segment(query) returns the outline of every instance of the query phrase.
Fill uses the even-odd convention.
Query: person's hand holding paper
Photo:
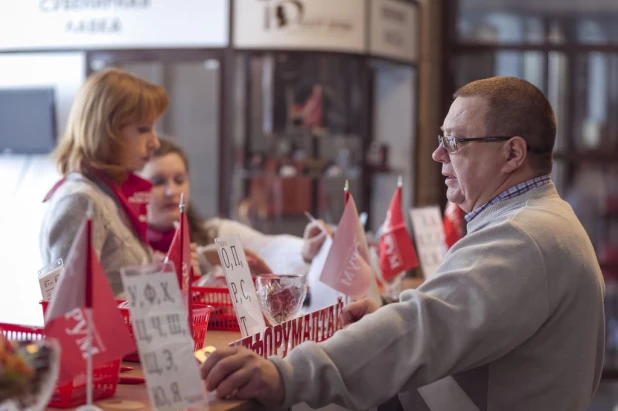
[[[324,242],[327,235],[329,235],[332,239],[333,234],[329,226],[322,220],[316,220],[311,217],[311,221],[306,227],[303,236],[303,242],[302,257],[307,263],[311,263],[311,262],[319,252]]]

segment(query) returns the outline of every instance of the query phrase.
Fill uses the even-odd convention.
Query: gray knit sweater
[[[602,367],[604,347],[603,281],[598,263],[588,237],[569,205],[560,199],[552,183],[488,207],[468,225],[468,234],[450,249],[438,271],[418,289],[402,292],[401,302],[383,307],[320,344],[306,342],[293,351],[287,359],[272,358],[284,379],[286,405],[305,401],[314,408],[333,402],[351,409],[366,410],[398,394],[405,410],[456,411],[480,410],[487,411],[583,411],[597,388]]]
[[[123,289],[120,277],[120,268],[124,266],[137,265],[152,261],[150,250],[144,246],[136,235],[124,210],[109,188],[100,182],[92,181],[80,174],[74,173],[68,176],[64,184],[60,186],[50,199],[42,223],[39,241],[41,255],[44,265],[59,258],[65,259],[77,232],[85,218],[89,202],[92,203],[94,214],[92,227],[93,233],[92,243],[115,295],[120,295]]]

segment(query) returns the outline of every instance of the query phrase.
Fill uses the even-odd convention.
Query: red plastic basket
[[[193,304],[192,325],[192,335],[194,342],[194,350],[196,351],[203,348],[204,341],[209,322],[209,318],[214,307],[202,304]],[[130,310],[127,308],[122,308],[118,307],[124,322],[128,329],[131,336],[134,336],[130,314]],[[125,356],[124,360],[134,362],[139,362],[139,357],[137,353]],[[44,315],[45,315],[48,305],[48,301],[41,301]],[[121,300],[116,300],[119,306],[127,301]]]
[[[48,405],[55,408],[69,408],[78,406],[86,403],[86,375],[83,374],[76,377],[71,381],[57,386]],[[117,387],[120,363],[120,360],[107,363],[102,366],[94,368],[93,373],[93,396],[94,400],[98,400],[110,397],[114,395]],[[10,340],[17,340],[21,341],[30,340],[39,340],[44,338],[44,328],[32,327],[0,323],[0,332]]]
[[[192,299],[194,306],[205,304],[213,308],[208,325],[208,329],[212,330],[235,331],[240,330],[237,318],[235,313],[231,296],[227,288],[211,287],[194,287],[192,289]]]

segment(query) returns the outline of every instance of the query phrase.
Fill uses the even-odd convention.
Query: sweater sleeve
[[[61,258],[65,261],[81,225],[85,220],[89,204],[92,203],[94,216],[93,217],[93,227],[92,244],[98,256],[100,257],[104,242],[105,236],[105,227],[96,203],[89,198],[86,194],[80,193],[75,193],[66,196],[53,204],[47,214],[44,221],[44,226],[41,235],[41,251],[46,264]]]
[[[451,249],[436,274],[418,289],[402,292],[400,303],[387,305],[337,333],[331,339],[319,344],[307,342],[294,349],[286,359],[271,357],[283,379],[286,393],[284,406],[305,402],[316,408],[333,402],[354,410],[364,410],[381,403],[396,394],[423,386],[450,375],[480,366],[503,356],[529,338],[539,329],[549,314],[545,265],[539,249],[532,239],[510,221],[466,236]]]

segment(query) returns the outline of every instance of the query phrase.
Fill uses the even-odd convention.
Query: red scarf
[[[176,231],[177,230],[173,228],[164,232],[159,231],[152,228],[153,227],[148,227],[147,232],[147,240],[151,247],[155,250],[164,253],[168,253],[170,247]]]
[[[147,245],[147,232],[148,228],[147,221],[147,207],[150,201],[152,186],[150,182],[130,172],[128,178],[121,184],[115,182],[100,171],[88,169],[87,171],[91,173],[107,185],[116,197],[129,219],[134,230],[141,241]],[[66,177],[57,182],[43,200],[45,202],[50,199],[56,190],[66,181]]]

